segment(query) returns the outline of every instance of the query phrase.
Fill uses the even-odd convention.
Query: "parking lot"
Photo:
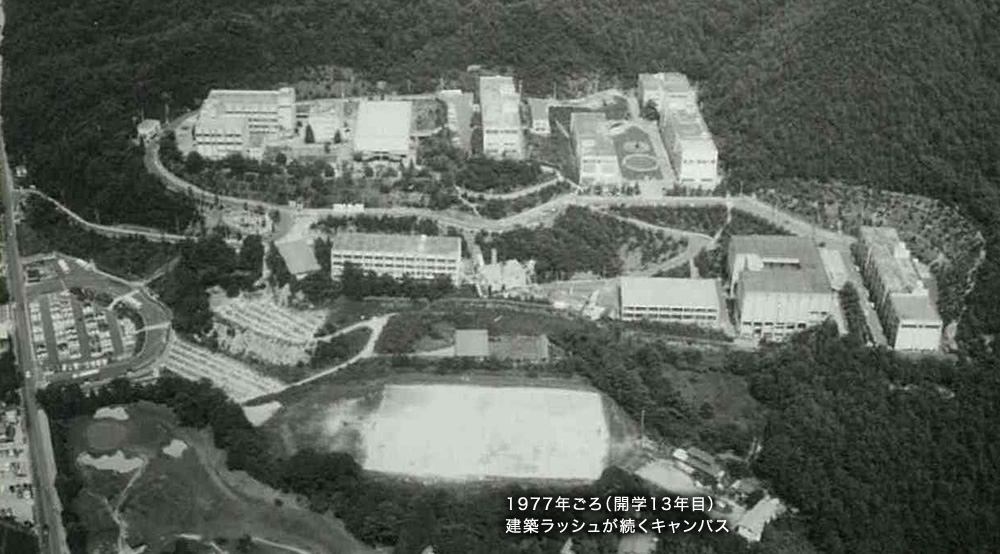
[[[162,354],[169,330],[169,315],[165,309],[142,291],[94,271],[85,261],[59,256],[33,261],[25,266],[28,287],[30,332],[34,357],[42,378],[47,382],[95,378],[103,380],[119,376],[131,367],[140,365]]]

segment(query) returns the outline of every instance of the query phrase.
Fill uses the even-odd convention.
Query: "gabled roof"
[[[356,128],[354,135],[354,149],[361,152],[387,152],[404,154],[408,152],[411,127],[412,105],[409,101],[362,101],[359,107]]]
[[[621,277],[620,282],[621,298],[622,306],[658,306],[712,308],[719,309],[721,301],[719,284],[713,279],[664,278],[648,277]]]

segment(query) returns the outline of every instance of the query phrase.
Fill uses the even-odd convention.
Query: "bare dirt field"
[[[282,400],[286,407],[266,426],[288,451],[309,447],[323,450],[350,452],[368,471],[439,481],[465,481],[491,478],[510,479],[591,481],[597,478],[612,461],[613,443],[627,442],[627,424],[615,423],[621,414],[608,414],[604,397],[574,382],[561,389],[553,383],[537,387],[514,383],[479,384],[480,379],[438,377],[405,384],[326,384],[293,401]]]

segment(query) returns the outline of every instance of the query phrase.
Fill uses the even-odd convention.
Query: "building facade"
[[[900,238],[896,229],[889,227],[862,227],[860,233],[861,270],[890,347],[901,350],[933,351],[939,349],[943,325],[925,282],[930,276],[924,276],[905,244]]]
[[[396,163],[407,163],[415,157],[410,139],[412,126],[412,103],[408,101],[364,101],[360,103],[354,135],[354,151],[363,161],[386,161]]]
[[[295,90],[287,86],[276,91],[212,90],[201,106],[194,128],[195,150],[205,158],[220,159],[233,153],[258,158],[263,152],[263,144],[267,139],[293,136],[296,130]]]
[[[678,73],[662,73],[648,74],[639,74],[638,90],[640,103],[642,107],[651,101],[654,105],[662,118],[667,112],[697,108],[697,93],[685,75]]]
[[[750,235],[733,237],[730,244],[729,257],[730,291],[735,300],[735,318],[740,336],[779,341],[794,333],[837,316],[839,308],[838,300],[818,248],[806,237]]]
[[[551,130],[549,112],[549,100],[543,99],[532,98],[528,100],[528,104],[532,123],[531,128],[532,133],[544,136],[551,135]]]
[[[513,78],[504,76],[481,77],[479,95],[483,137],[483,152],[487,157],[517,159],[523,159],[524,155],[523,137],[520,118],[520,95],[515,87]]]
[[[571,114],[571,133],[578,166],[578,182],[583,187],[606,186],[616,187],[621,184],[622,178],[617,154],[613,141],[609,136],[605,114],[596,112],[579,112]]]
[[[460,283],[462,266],[461,253],[461,239],[457,237],[396,235],[361,233],[338,233],[331,238],[331,274],[335,279],[340,276],[346,263],[353,263],[364,270],[399,278],[407,275],[415,279],[432,279],[438,276],[446,276],[456,285]]]
[[[690,324],[708,327],[719,327],[724,319],[721,285],[714,279],[653,278],[639,277],[623,277],[620,281],[620,295],[621,319],[628,321],[644,320]]]
[[[679,186],[704,190],[714,189],[719,183],[718,151],[703,119],[695,109],[684,111],[671,111],[661,117],[661,135]]]

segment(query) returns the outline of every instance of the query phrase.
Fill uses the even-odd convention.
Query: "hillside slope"
[[[773,19],[765,32],[745,38],[740,48],[714,71],[703,91],[708,120],[720,141],[721,155],[732,176],[749,180],[795,177],[844,180],[953,199],[960,191],[1000,183],[1000,10],[991,0],[907,0],[814,2],[799,0]]]

